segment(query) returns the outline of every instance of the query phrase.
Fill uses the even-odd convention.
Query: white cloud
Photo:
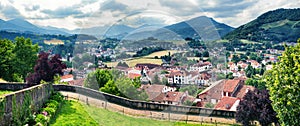
[[[131,25],[141,25],[145,23],[170,24],[184,20],[190,19],[198,16],[205,15],[213,18],[220,22],[236,27],[246,23],[254,19],[260,15],[270,10],[281,8],[293,8],[300,7],[300,3],[299,0],[276,0],[277,1],[261,0],[214,0],[207,1],[201,0],[190,0],[186,1],[178,0],[153,0],[149,1],[139,0],[38,0],[0,0],[0,18],[5,20],[13,18],[24,18],[39,25],[50,25],[58,27],[72,29],[86,27],[111,25],[119,21]]]

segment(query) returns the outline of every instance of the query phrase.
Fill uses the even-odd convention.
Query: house
[[[245,70],[248,66],[248,64],[242,61],[239,61],[237,64],[238,69],[239,67],[243,70]]]
[[[156,97],[151,100],[152,102],[165,104],[176,105],[181,105],[184,101],[188,95],[187,92],[165,92],[167,93],[162,93],[160,94]]]
[[[201,72],[200,77],[199,75],[197,79],[195,79],[195,84],[196,84],[200,86],[209,86],[210,84],[211,74],[209,74],[206,72],[202,73]]]
[[[202,72],[207,70],[211,68],[212,68],[212,64],[209,62],[203,62],[202,61],[198,62],[198,63],[191,66],[189,68],[190,71],[195,71]]]
[[[214,108],[218,110],[223,110],[236,111],[236,109],[239,104],[240,100],[239,98],[231,97],[224,97],[220,100],[221,101],[217,103]]]
[[[187,79],[188,80],[185,74],[186,73],[184,73],[181,71],[170,71],[172,72],[168,75],[166,75],[168,78],[168,83],[173,84],[183,84],[187,83]]]
[[[221,100],[222,96],[223,89],[225,82],[224,84],[224,80],[217,83],[216,83],[207,88],[199,94],[198,94],[197,98],[200,99],[201,105],[203,105],[208,102],[214,104],[218,103]],[[198,107],[202,107],[204,106],[200,106]]]
[[[72,74],[69,74],[61,76],[61,78],[60,82],[66,82],[73,81],[73,75]]]
[[[140,90],[145,90],[146,94],[147,92],[148,98],[151,101],[155,98],[162,93],[172,92],[176,91],[176,87],[171,87],[163,85],[153,85],[147,84],[149,85],[142,85],[140,88]]]
[[[261,64],[259,63],[255,60],[247,60],[248,64],[249,62],[251,66],[256,69],[261,68]]]
[[[241,80],[233,79],[235,80],[226,80],[224,86],[223,85],[223,90],[222,97],[228,96],[226,97],[232,97],[239,87],[239,86],[243,84]]]

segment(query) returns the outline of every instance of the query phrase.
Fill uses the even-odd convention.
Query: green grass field
[[[99,125],[108,126],[163,126],[195,126],[199,126],[199,124],[186,124],[183,122],[175,122],[163,121],[155,120],[144,118],[136,118],[129,116],[124,115],[116,112],[112,112],[108,110],[91,106],[86,105],[76,101],[65,101],[61,109],[55,119],[50,122],[50,125],[57,126],[74,126],[72,125],[81,126],[95,126]],[[212,126],[212,124],[206,124],[207,126],[211,125]]]
[[[9,94],[10,93],[14,91],[3,90],[0,90],[0,96],[5,94]]]
[[[160,51],[152,53],[146,56],[134,58],[126,59],[123,61],[130,66],[128,67],[132,67],[134,66],[138,63],[149,63],[161,65],[162,64],[162,60],[160,59],[154,59],[155,56],[158,56],[160,58],[161,56],[168,55],[169,51],[171,55],[175,53],[179,53],[181,51],[173,50],[163,50],[165,51]],[[109,67],[113,67],[117,66],[118,62],[106,62],[108,63],[103,63],[105,64]]]

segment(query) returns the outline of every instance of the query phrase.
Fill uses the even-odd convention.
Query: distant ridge
[[[300,39],[300,8],[296,9],[279,9],[271,11],[269,11],[263,14],[256,19],[237,28],[223,37],[225,39],[245,39],[253,41],[271,41],[276,43],[281,42],[295,42],[299,37]]]

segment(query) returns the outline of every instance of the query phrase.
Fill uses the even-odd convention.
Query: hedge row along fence
[[[38,85],[27,88],[27,84],[14,84],[0,83],[0,90],[10,90],[17,91],[12,93],[4,95],[0,97],[0,125],[22,125],[33,113],[38,111],[42,106],[44,102],[48,99],[50,95],[52,90],[53,90],[52,85],[47,84],[43,85]]]

